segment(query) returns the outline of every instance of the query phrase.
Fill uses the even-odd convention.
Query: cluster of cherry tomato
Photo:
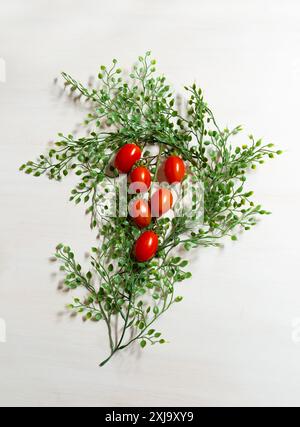
[[[151,197],[150,203],[142,198],[135,199],[131,205],[129,211],[136,225],[140,228],[148,227],[152,220],[152,216],[159,217],[167,212],[173,206],[173,199],[172,192],[167,188],[161,187]],[[135,144],[128,143],[121,147],[116,155],[114,164],[120,173],[129,174],[131,183],[138,183],[139,192],[147,192],[151,185],[151,175],[149,169],[144,166],[132,167],[141,159],[142,153],[140,147]],[[135,242],[133,253],[138,262],[145,262],[152,258],[156,253],[158,248],[158,236],[153,230],[148,230],[143,232]],[[164,167],[164,173],[169,184],[171,184],[182,181],[185,175],[185,165],[182,159],[177,156],[171,156],[166,159]]]

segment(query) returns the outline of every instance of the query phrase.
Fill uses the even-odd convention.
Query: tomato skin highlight
[[[129,206],[129,212],[135,223],[138,227],[143,228],[148,226],[151,222],[151,210],[148,202],[142,199],[135,199]]]
[[[137,261],[140,262],[145,262],[153,258],[157,251],[158,247],[158,237],[156,233],[152,231],[144,231],[139,237],[135,243],[134,250],[134,255]]]
[[[168,157],[165,163],[164,172],[165,170],[165,175],[169,184],[182,181],[184,177],[186,172],[186,168],[184,163],[182,159],[180,157],[176,156],[171,156],[169,157]]]
[[[157,217],[159,217],[165,213],[170,209],[172,208],[173,202],[173,197],[172,193],[169,189],[165,188],[161,188],[158,190],[152,195],[151,200],[151,212],[152,216]]]
[[[142,189],[137,189],[137,192],[144,192],[148,190],[150,188],[151,182],[151,175],[149,171],[146,167],[140,166],[133,169],[130,175],[131,182],[134,183],[140,183],[144,184],[147,189],[147,190],[143,191]]]
[[[115,167],[122,173],[128,173],[136,162],[141,158],[141,154],[142,154],[140,147],[139,147],[135,144],[126,144],[120,148],[116,155],[114,163]]]

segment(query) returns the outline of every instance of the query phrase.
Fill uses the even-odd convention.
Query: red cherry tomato
[[[132,201],[133,202],[129,204],[129,212],[135,223],[135,224],[141,228],[146,227],[150,224],[151,220],[151,212],[150,207],[148,202],[142,199],[137,199]]]
[[[165,169],[164,167],[166,177],[169,184],[182,181],[185,175],[186,170],[185,165],[183,161],[180,157],[176,156],[172,156],[168,157],[165,163]]]
[[[115,166],[119,171],[120,172],[124,173],[128,173],[131,169],[134,164],[141,158],[141,150],[137,145],[133,144],[126,144],[122,147],[121,147],[117,153],[114,164]]]
[[[135,243],[134,250],[134,255],[137,261],[140,262],[145,262],[149,260],[156,254],[158,247],[158,237],[156,233],[152,231],[144,231],[140,236]]]
[[[152,216],[157,217],[159,217],[168,211],[172,207],[173,203],[173,197],[172,193],[169,189],[165,188],[161,188],[155,192],[151,198],[151,210]]]
[[[140,184],[140,189],[137,184],[136,191],[137,193],[142,192],[146,192],[149,188],[151,184],[151,176],[149,170],[145,167],[140,166],[133,169],[130,175],[131,182],[134,183]]]

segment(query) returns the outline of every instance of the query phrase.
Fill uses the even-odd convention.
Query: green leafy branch
[[[102,65],[98,73],[98,85],[94,88],[86,87],[66,73],[62,73],[66,88],[91,102],[92,111],[85,120],[85,125],[93,126],[93,131],[87,136],[78,138],[61,134],[48,152],[34,161],[28,161],[20,169],[37,177],[43,175],[58,181],[73,172],[78,178],[78,184],[71,190],[70,201],[87,204],[86,212],[91,215],[91,227],[96,229],[100,240],[90,253],[90,268],[86,273],[76,259],[70,247],[61,244],[57,246],[56,257],[61,264],[65,286],[73,290],[83,287],[88,295],[83,301],[76,297],[68,307],[76,313],[82,313],[85,320],[102,321],[106,324],[110,346],[110,355],[102,362],[101,367],[117,352],[138,341],[143,349],[148,344],[167,342],[153,326],[164,313],[175,303],[181,301],[183,297],[175,295],[175,285],[192,276],[185,269],[188,262],[175,255],[177,248],[182,247],[187,251],[195,247],[219,246],[226,235],[235,241],[237,229],[249,230],[257,221],[259,216],[270,214],[253,200],[253,192],[245,187],[249,171],[282,153],[269,143],[265,144],[250,135],[246,143],[239,145],[233,139],[243,131],[240,125],[231,130],[220,128],[212,112],[204,99],[202,90],[194,84],[186,87],[187,99],[183,102],[175,95],[164,77],[156,74],[156,62],[147,51],[146,56],[140,56],[129,74],[118,67],[116,59],[109,67]],[[139,164],[147,166],[156,179],[159,167],[164,158],[173,154],[181,156],[188,166],[189,175],[196,181],[201,181],[204,189],[204,215],[202,224],[196,217],[159,218],[148,227],[159,235],[159,251],[154,259],[145,263],[137,263],[132,254],[132,248],[140,232],[129,216],[112,218],[103,214],[99,220],[99,205],[104,197],[98,190],[108,180],[113,181],[119,175],[112,162],[116,152],[126,143],[136,143],[144,154]],[[194,199],[192,208],[196,213],[200,208]],[[157,155],[150,150],[154,145],[158,148]],[[115,326],[117,333],[112,333]]]

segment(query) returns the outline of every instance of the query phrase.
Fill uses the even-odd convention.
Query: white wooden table
[[[71,0],[3,0],[0,6],[0,190],[0,314],[2,335],[6,324],[6,343],[0,341],[0,405],[93,405],[128,406],[151,405],[300,405],[300,362],[299,191],[300,31],[300,6],[298,1],[260,0],[186,0],[110,0]],[[102,370],[96,366],[108,353],[105,328],[59,314],[72,296],[57,292],[57,278],[52,274],[56,269],[47,261],[58,241],[72,244],[80,258],[94,243],[81,207],[76,208],[67,201],[72,179],[60,184],[26,176],[18,172],[19,165],[44,151],[47,143],[60,131],[69,132],[85,113],[66,100],[52,82],[62,69],[85,82],[91,74],[96,74],[100,65],[118,56],[122,65],[128,66],[149,48],[153,51],[160,69],[178,89],[195,80],[203,87],[206,97],[223,127],[243,123],[247,132],[275,143],[287,151],[284,156],[268,163],[251,176],[250,182],[257,198],[274,213],[236,243],[228,241],[224,250],[204,249],[194,253],[192,263],[193,279],[178,287],[186,298],[161,321],[161,327],[171,343],[139,352],[121,354]]]

